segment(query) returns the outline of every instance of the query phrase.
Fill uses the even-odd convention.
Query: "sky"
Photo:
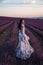
[[[14,17],[16,16],[21,17],[19,16],[23,17],[21,16],[25,17],[28,16],[26,17],[31,16],[43,16],[43,0],[0,0],[0,16],[9,16]],[[23,5],[20,4],[21,2],[22,4]],[[24,2],[25,4],[26,5],[23,4]],[[27,2],[28,4],[29,5],[26,4]],[[15,5],[16,4],[18,5]],[[40,4],[41,4],[41,5],[40,6]]]
[[[43,4],[43,0],[0,0],[0,4],[10,3],[8,4],[15,3],[32,3],[30,4],[34,3]]]

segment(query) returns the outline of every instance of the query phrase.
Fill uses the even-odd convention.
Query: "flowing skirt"
[[[34,50],[30,44],[28,40],[28,39],[23,40],[25,41],[20,41],[18,44],[18,45],[16,49],[16,57],[19,58],[26,60],[26,59],[30,58],[31,54],[35,51]]]

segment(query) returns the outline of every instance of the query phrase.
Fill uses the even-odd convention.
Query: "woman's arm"
[[[28,40],[30,40],[30,38],[26,33],[25,36],[27,39]]]

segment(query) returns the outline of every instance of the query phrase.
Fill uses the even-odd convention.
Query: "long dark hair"
[[[22,21],[24,19],[20,19],[20,22],[18,24],[18,29],[21,30],[21,27]]]

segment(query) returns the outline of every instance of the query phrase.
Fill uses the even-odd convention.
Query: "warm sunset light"
[[[4,16],[15,17],[35,17],[40,16],[38,17],[43,16],[43,1],[41,0],[0,0],[0,16]],[[41,4],[41,5],[40,6],[40,4]]]
[[[4,16],[15,17],[32,17],[43,16],[43,5],[15,5],[11,6],[8,7],[6,6],[4,7],[0,7],[0,16]]]

